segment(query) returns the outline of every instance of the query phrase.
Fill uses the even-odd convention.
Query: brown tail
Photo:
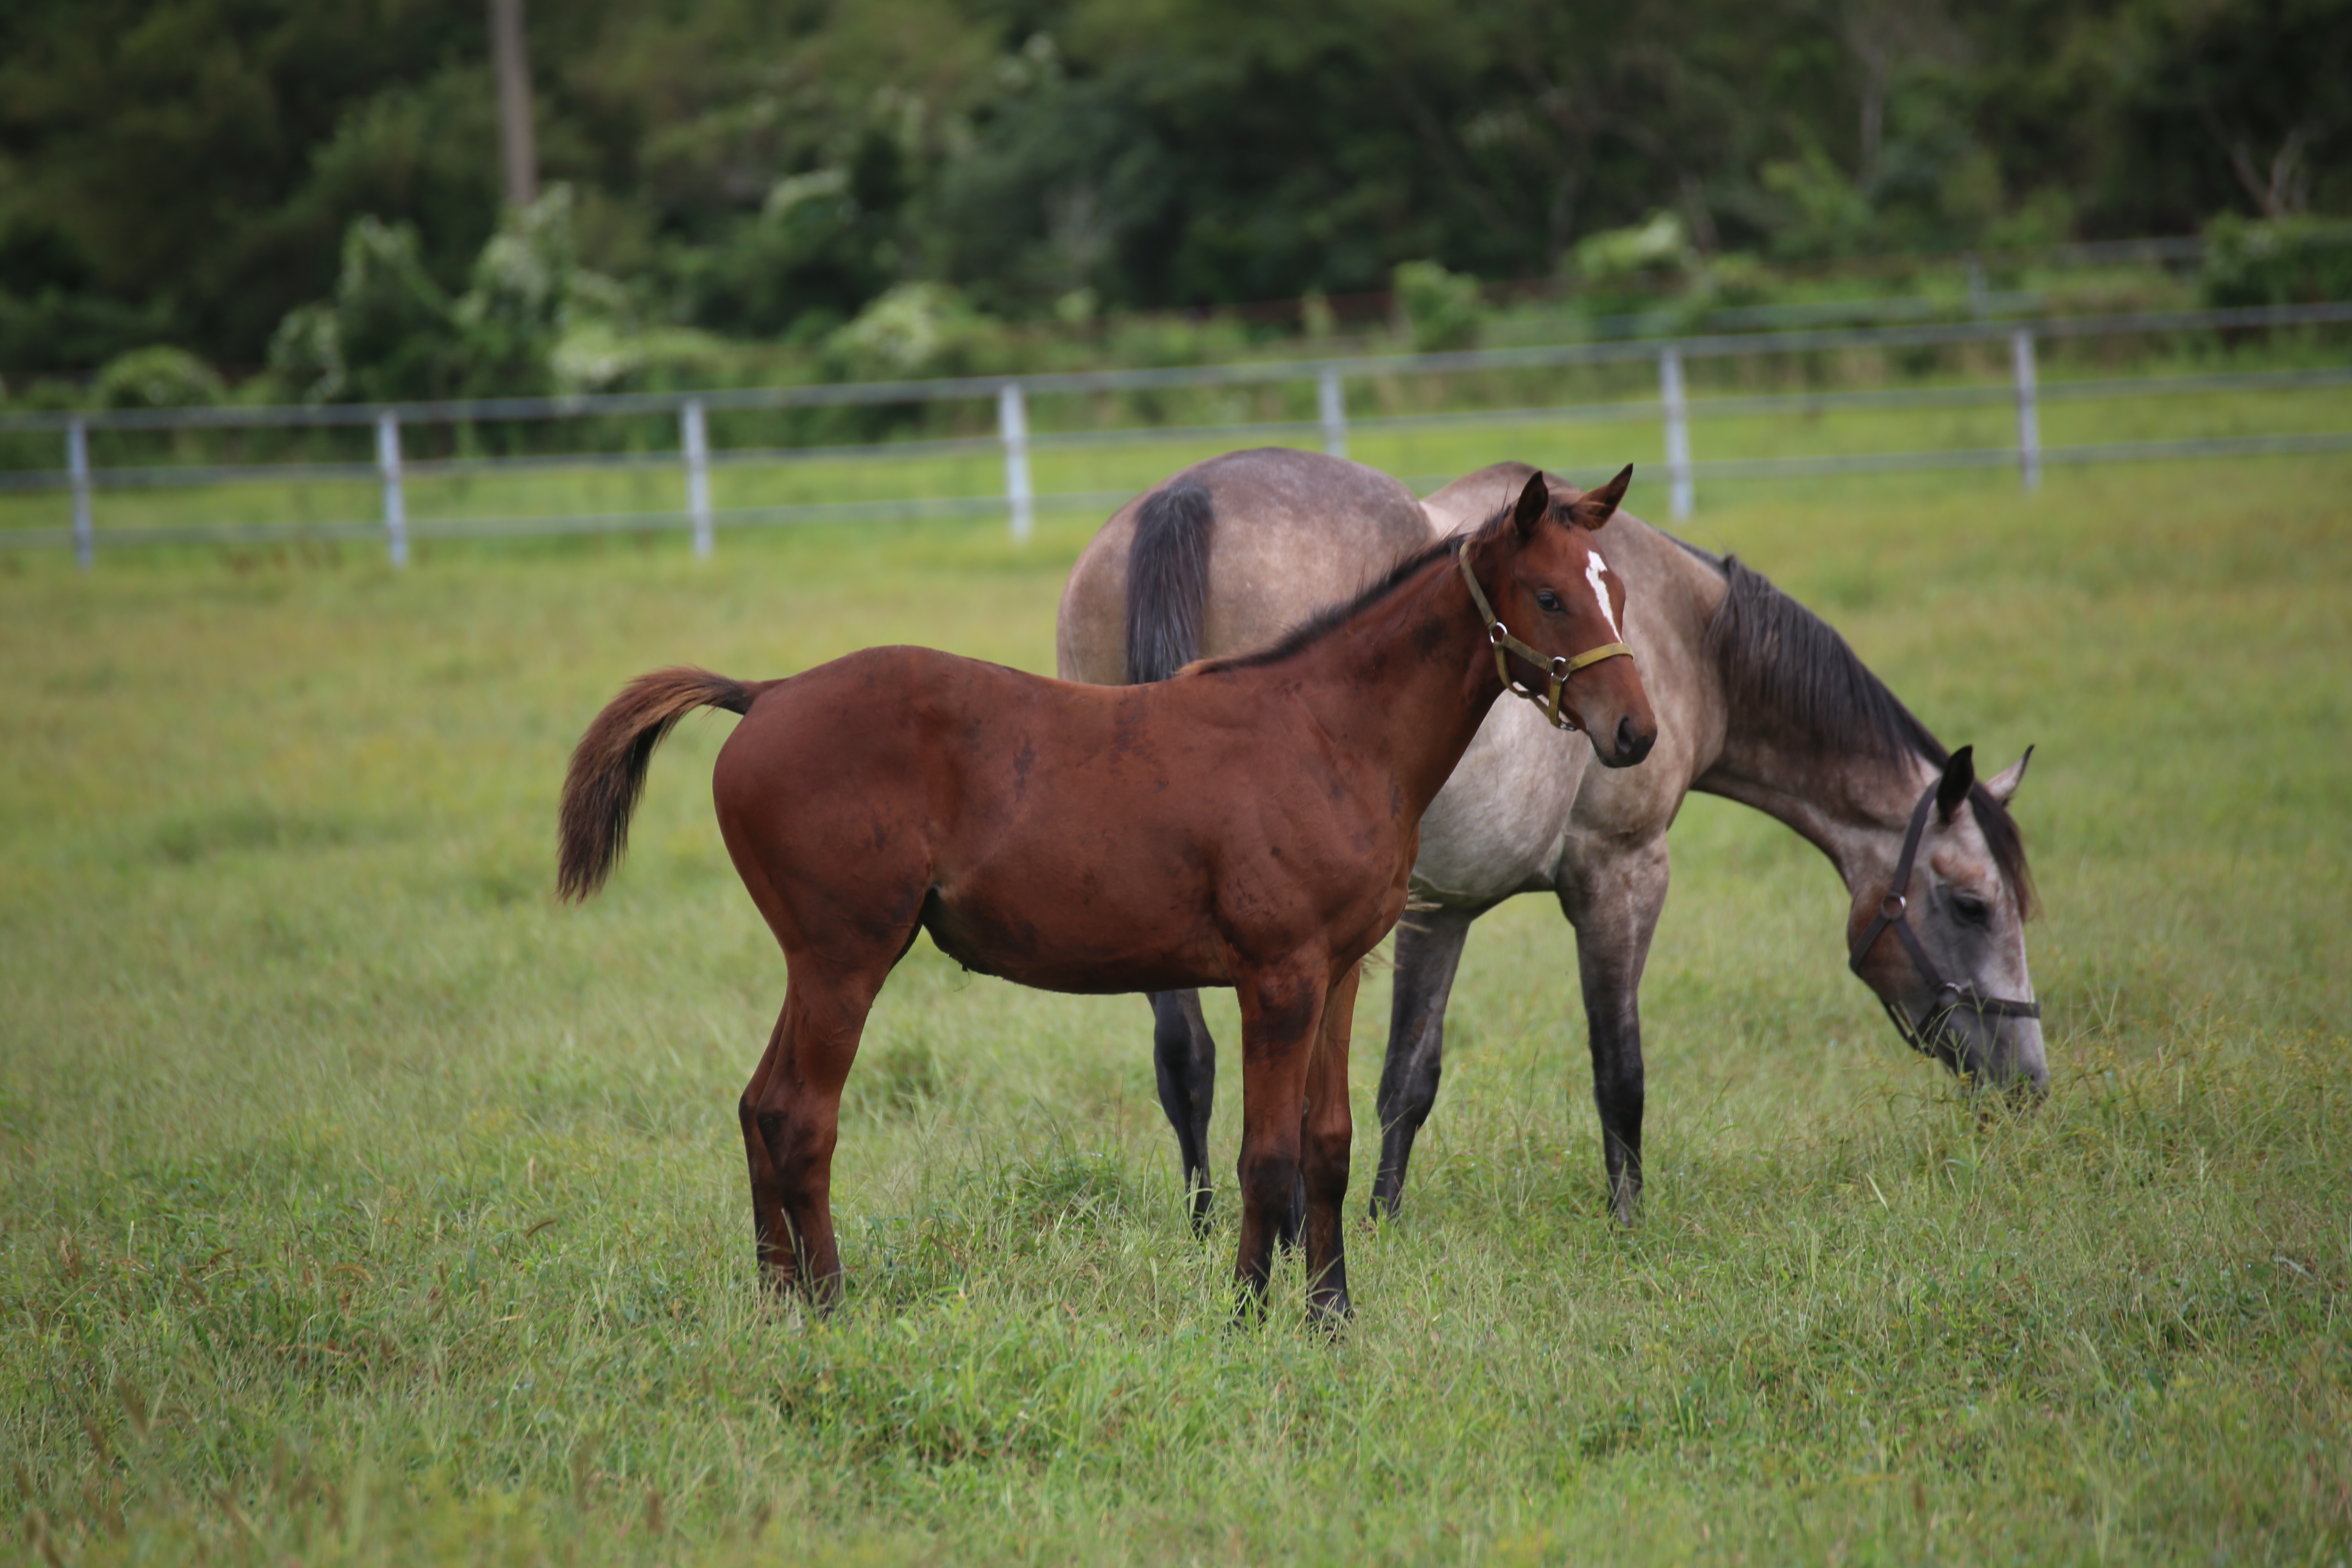
[[[693,667],[676,667],[648,673],[631,682],[593,721],[572,752],[563,790],[559,824],[559,897],[568,901],[583,901],[599,889],[625,851],[629,820],[641,795],[651,756],[660,742],[685,714],[708,705],[742,715],[768,683],[743,683]]]

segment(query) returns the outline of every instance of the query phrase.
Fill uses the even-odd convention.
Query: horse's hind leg
[[[1320,1028],[1306,1076],[1301,1163],[1306,1203],[1304,1235],[1310,1313],[1325,1321],[1337,1322],[1353,1312],[1346,1278],[1342,1211],[1349,1168],[1353,1126],[1348,1084],[1352,1016],[1361,963],[1349,966],[1326,996]]]
[[[1154,1013],[1154,1056],[1160,1099],[1178,1141],[1192,1226],[1197,1235],[1207,1232],[1213,1191],[1208,1165],[1208,1133],[1213,1102],[1216,1047],[1205,1023],[1197,989],[1151,993],[1149,998]]]
[[[1391,1034],[1376,1101],[1382,1137],[1381,1158],[1370,1197],[1373,1216],[1393,1216],[1399,1211],[1412,1150],[1418,1132],[1433,1109],[1441,1074],[1445,1012],[1470,925],[1481,910],[1444,908],[1417,914],[1398,928]]]
[[[793,964],[783,1009],[772,1041],[739,1105],[751,1173],[759,1263],[772,1289],[801,1289],[821,1306],[829,1306],[839,1297],[841,1268],[830,1212],[830,1166],[837,1137],[840,1097],[871,1005],[890,965],[886,961],[872,973],[843,972],[812,962]]]
[[[794,1277],[795,1268],[790,1232],[784,1217],[782,1178],[755,1110],[783,1053],[787,1014],[781,1013],[765,1050],[739,1101],[739,1121],[744,1141],[751,1196],[756,1260],[763,1284],[776,1289]]]

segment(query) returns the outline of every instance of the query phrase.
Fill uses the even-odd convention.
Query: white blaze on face
[[[1588,552],[1588,563],[1585,574],[1602,615],[1616,639],[1622,641],[1623,637],[1612,608],[1610,597],[1602,574],[1606,568],[1605,563],[1596,550]]]

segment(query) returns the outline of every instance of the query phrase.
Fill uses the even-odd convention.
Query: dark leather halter
[[[1614,657],[1634,658],[1632,648],[1622,640],[1601,645],[1572,657],[1547,656],[1509,633],[1495,613],[1468,561],[1466,539],[1454,548],[1455,557],[1478,614],[1486,624],[1486,633],[1505,689],[1538,706],[1555,729],[1576,731],[1581,727],[1562,710],[1563,692],[1568,679],[1580,669]],[[1514,653],[1548,675],[1548,692],[1540,693],[1513,678],[1507,657]]]
[[[1979,1016],[2040,1018],[2040,1003],[1984,997],[1969,984],[1945,980],[1907,921],[1906,894],[1928,815],[1938,793],[1939,784],[1930,784],[1912,814],[1889,890],[1873,919],[1855,941],[1850,953],[1850,966],[1859,976],[1865,958],[1885,931],[1892,928],[1936,998],[1926,1017],[1915,1025],[1896,1002],[1879,998],[1890,1019],[1906,1045],[1922,1055],[1938,1055],[1932,1042],[1950,1016],[1963,1009]]]

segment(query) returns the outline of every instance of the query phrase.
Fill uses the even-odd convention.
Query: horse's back
[[[1065,679],[1121,685],[1130,679],[1127,651],[1129,569],[1139,519],[1154,498],[1183,485],[1197,486],[1206,496],[1213,539],[1196,658],[1222,657],[1262,647],[1324,606],[1350,598],[1430,540],[1427,521],[1409,489],[1384,473],[1347,460],[1288,448],[1260,448],[1223,455],[1189,467],[1119,509],[1082,552],[1066,585],[1057,622],[1057,668]]]
[[[803,796],[794,809],[806,809],[809,790],[877,805],[898,794],[935,794],[942,769],[1003,765],[1019,778],[1027,771],[1018,747],[1005,748],[1003,736],[1071,728],[1068,683],[928,647],[900,645],[860,649],[766,687],[720,749],[713,778],[723,813],[730,801],[746,809],[766,808],[786,794]],[[1096,713],[1094,727],[1108,732],[1110,718]]]

